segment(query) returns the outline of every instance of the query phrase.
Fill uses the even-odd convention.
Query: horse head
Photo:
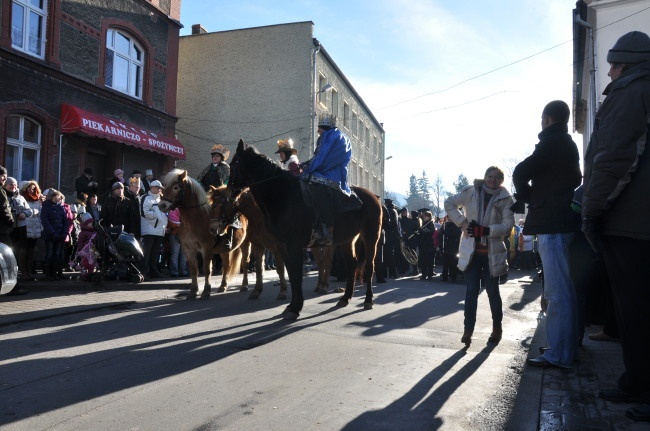
[[[209,231],[212,236],[221,236],[225,234],[230,223],[233,219],[236,212],[235,205],[228,197],[229,194],[225,186],[219,187],[210,186],[210,191],[208,192],[210,207],[210,218]]]
[[[164,179],[164,183],[165,187],[161,197],[161,200],[159,204],[159,209],[164,212],[169,211],[181,205],[184,199],[184,183],[187,178],[187,171],[184,170],[174,169],[167,174]]]
[[[229,198],[236,199],[246,187],[251,187],[277,177],[284,175],[291,175],[287,172],[282,170],[278,165],[265,155],[256,150],[253,146],[247,145],[240,139],[234,156],[230,165],[230,176],[228,184],[229,194]]]

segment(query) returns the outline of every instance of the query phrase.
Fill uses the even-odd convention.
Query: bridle
[[[198,204],[189,206],[185,205],[181,205],[185,197],[185,192],[184,187],[181,186],[177,180],[173,185],[178,185],[180,190],[173,201],[163,195],[163,197],[161,197],[161,201],[167,202],[171,205],[169,209],[170,211],[176,208],[190,209],[197,208],[201,207],[208,204],[207,199],[205,202]]]

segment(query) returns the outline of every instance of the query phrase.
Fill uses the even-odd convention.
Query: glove
[[[477,237],[475,238],[485,237],[489,236],[490,228],[488,227],[479,225],[474,219],[469,224],[467,228],[467,233],[469,237]]]
[[[522,200],[518,200],[512,205],[511,205],[509,209],[514,213],[517,214],[524,214],[525,212],[525,204]]]
[[[604,248],[602,240],[602,218],[598,217],[584,217],[582,221],[582,231],[584,234],[592,249],[597,253],[601,252]]]

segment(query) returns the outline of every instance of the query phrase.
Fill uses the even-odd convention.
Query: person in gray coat
[[[502,186],[504,179],[504,172],[494,165],[486,170],[483,180],[476,179],[473,185],[465,187],[461,192],[446,199],[444,205],[449,219],[462,229],[462,233],[460,242],[458,268],[464,272],[466,287],[464,318],[464,330],[461,340],[465,345],[470,345],[476,321],[477,303],[481,283],[487,292],[493,321],[493,329],[489,338],[490,342],[497,343],[501,340],[503,311],[499,288],[499,277],[508,272],[507,250],[504,240],[509,234],[514,225],[514,214],[510,208],[513,204],[513,200],[507,189]]]

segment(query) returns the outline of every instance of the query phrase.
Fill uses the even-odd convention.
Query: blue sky
[[[470,179],[481,177],[489,165],[501,166],[507,174],[517,163],[532,152],[539,132],[541,111],[547,102],[558,98],[572,104],[572,11],[575,1],[551,0],[540,2],[467,0],[461,1],[409,0],[295,1],[203,0],[183,0],[181,9],[182,35],[189,34],[193,24],[201,23],[209,32],[311,20],[315,24],[314,35],[324,46],[384,127],[386,134],[386,155],[393,157],[386,161],[385,179],[387,191],[406,194],[411,174],[419,177],[424,170],[432,182],[439,174],[447,190],[453,190],[453,183],[461,173]],[[575,135],[574,139],[581,147],[581,136]]]

